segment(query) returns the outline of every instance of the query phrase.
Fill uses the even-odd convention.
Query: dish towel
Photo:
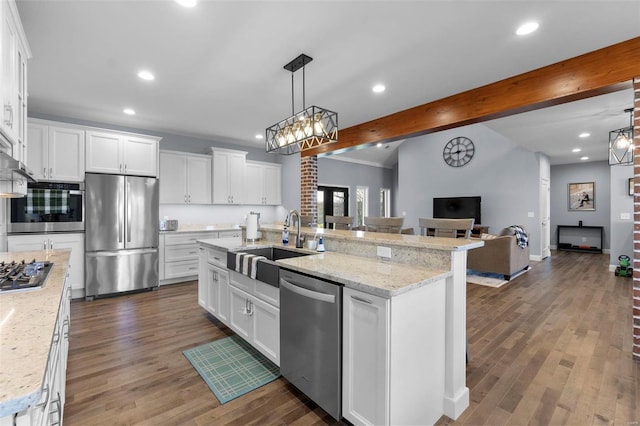
[[[257,261],[264,259],[267,257],[250,254],[243,252],[237,252],[236,255],[236,264],[235,268],[236,272],[241,273],[253,279],[256,279],[257,269]]]

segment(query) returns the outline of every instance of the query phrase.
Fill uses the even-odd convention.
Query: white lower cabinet
[[[187,281],[195,279],[200,275],[199,253],[197,240],[214,238],[218,238],[218,232],[213,231],[199,232],[161,233],[159,246],[160,256],[159,274],[161,285]]]
[[[66,377],[69,341],[70,311],[71,289],[67,270],[57,317],[54,329],[45,372],[43,379],[40,398],[33,406],[21,412],[0,418],[0,426],[40,426],[63,425],[64,406],[66,398]]]
[[[9,235],[7,239],[8,243],[8,251],[36,251],[62,249],[71,249],[71,254],[69,260],[69,280],[72,290],[72,294],[73,298],[83,298],[85,289],[84,264],[84,243],[85,235],[82,233],[51,233],[49,234],[37,234]],[[29,261],[34,259],[24,259]]]
[[[355,425],[376,425],[433,424],[439,419],[443,411],[444,378],[445,334],[445,308],[441,302],[445,297],[445,279],[388,299],[348,288],[343,290],[343,398],[342,407],[343,417]],[[431,327],[414,327],[418,324],[431,324]]]
[[[280,338],[279,333],[280,315],[279,308],[275,307],[252,295],[230,284],[229,289],[230,302],[229,319],[229,327],[251,344],[273,362],[278,366],[280,363]]]

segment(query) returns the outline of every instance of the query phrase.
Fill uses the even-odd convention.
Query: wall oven
[[[26,196],[21,198],[13,198],[8,206],[9,212],[8,234],[25,233],[70,232],[85,231],[84,192],[84,183],[48,182],[28,183]]]

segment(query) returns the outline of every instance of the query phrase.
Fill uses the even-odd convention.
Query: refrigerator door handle
[[[131,190],[131,183],[127,180],[126,197],[125,202],[127,206],[127,242],[131,242],[131,204],[129,199],[129,195]]]
[[[123,197],[122,190],[122,186],[118,186],[118,202],[117,200],[118,206],[118,243],[123,243],[123,223],[124,219],[123,214],[123,207],[121,203],[122,203]]]

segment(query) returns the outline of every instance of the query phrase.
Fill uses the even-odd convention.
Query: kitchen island
[[[365,232],[301,228],[301,234],[308,239],[322,233],[327,253],[277,260],[281,267],[328,280],[344,285],[343,364],[343,416],[355,424],[380,423],[434,423],[443,413],[454,420],[469,406],[469,392],[466,386],[466,251],[483,245],[482,241]],[[200,240],[201,246],[222,251],[237,251],[252,247],[281,245],[282,226],[275,225],[261,227],[262,241],[247,243],[240,239]],[[364,365],[368,371],[350,371],[349,364],[352,356],[363,357],[350,366]],[[381,246],[388,258],[377,257]],[[369,351],[358,350],[364,345],[369,345]],[[429,380],[429,385],[419,382],[423,379]],[[363,318],[366,322],[353,323]]]
[[[42,288],[28,291],[0,294],[0,377],[0,425],[25,423],[32,424],[40,424],[43,416],[49,417],[42,424],[54,423],[62,418],[68,341],[70,286],[67,279],[70,250],[49,250],[0,253],[0,261],[9,262],[33,259],[52,262],[53,266]]]

